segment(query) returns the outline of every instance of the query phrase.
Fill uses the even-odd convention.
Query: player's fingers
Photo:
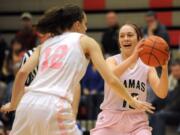
[[[146,110],[146,112],[148,112],[152,114],[154,113],[154,109],[152,109],[149,107],[147,107]]]
[[[149,108],[153,110],[155,110],[155,108],[151,103],[145,102],[144,104]]]
[[[144,106],[145,106],[151,109],[155,109],[153,105],[152,107],[152,104],[150,104],[146,102],[145,104],[144,102]]]
[[[148,108],[147,107],[145,111],[152,114],[154,113],[154,111]]]
[[[138,54],[139,53],[143,50],[143,47],[139,47],[137,50]]]
[[[140,110],[147,111],[145,112],[153,113],[154,108],[155,109],[152,105],[151,103],[145,102],[140,102],[140,104],[138,108]]]
[[[143,46],[143,41],[144,43],[145,39],[143,39],[139,41],[137,45],[138,48]]]
[[[143,107],[143,108],[146,112],[153,113],[154,113],[155,106],[154,108],[153,106],[146,103],[145,103]]]

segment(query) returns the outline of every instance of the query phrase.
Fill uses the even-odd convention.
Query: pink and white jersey
[[[71,103],[73,100],[73,95],[74,87],[78,84],[80,80],[83,76],[87,68],[89,61],[85,56],[80,46],[80,37],[83,34],[71,32],[67,32],[63,34],[49,39],[45,42],[44,43],[41,49],[37,74],[35,78],[29,87],[26,88],[26,90],[34,91],[56,95],[60,97],[64,98],[70,101]]]
[[[147,93],[146,89],[147,85],[147,80],[149,67],[143,63],[139,58],[136,64],[133,69],[128,68],[119,78],[119,79],[124,85],[128,90],[129,93],[133,96],[137,96],[138,100],[145,101],[146,101]],[[102,103],[100,108],[103,110],[127,110],[131,108],[127,103],[126,101],[118,97],[116,93],[106,84],[105,83],[104,99],[103,103]],[[122,62],[122,58],[120,54],[117,55],[113,56],[113,57],[118,65],[119,64]]]

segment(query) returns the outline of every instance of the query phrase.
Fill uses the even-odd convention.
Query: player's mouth
[[[131,44],[127,44],[123,45],[123,47],[127,48],[131,47]]]

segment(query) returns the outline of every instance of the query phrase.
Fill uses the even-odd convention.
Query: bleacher
[[[177,48],[179,44],[180,36],[180,17],[179,19],[180,13],[180,1],[178,0],[138,0],[134,1],[130,0],[97,0],[99,1],[93,0],[74,0],[73,3],[79,5],[84,8],[88,16],[88,34],[93,37],[99,41],[101,40],[101,36],[103,31],[106,27],[105,20],[105,13],[109,11],[109,10],[113,10],[117,12],[119,16],[119,21],[120,25],[126,22],[132,22],[136,24],[141,27],[145,25],[144,16],[147,10],[153,10],[157,12],[157,15],[160,22],[166,25],[170,36],[171,42],[171,48]],[[42,0],[44,1],[38,0],[25,0],[27,1],[19,0],[12,0],[14,1],[6,0],[1,0],[0,9],[0,30],[5,36],[8,41],[12,38],[14,33],[20,28],[20,22],[19,18],[22,12],[27,11],[31,12],[33,15],[33,20],[35,24],[38,19],[43,13],[47,8],[54,6],[60,6],[72,2],[72,0],[60,0],[62,1],[56,0],[48,1]]]

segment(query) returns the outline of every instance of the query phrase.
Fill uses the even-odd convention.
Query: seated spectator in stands
[[[5,58],[5,54],[7,49],[7,45],[2,35],[0,33],[0,105],[2,105],[2,100],[4,96],[4,93],[6,89],[6,83],[2,81],[4,80],[3,77],[3,71],[2,73],[3,63]]]
[[[102,42],[102,48],[104,52],[105,57],[111,56],[119,53],[120,51],[118,45],[119,47],[117,39],[119,27],[118,19],[118,15],[115,12],[111,11],[106,14],[106,18],[107,28],[103,34],[101,44]]]
[[[4,60],[2,72],[3,73],[2,76],[1,75],[3,81],[7,83],[8,83],[14,80],[14,75],[20,65],[21,60],[24,53],[24,51],[22,49],[22,45],[20,40],[15,38],[13,39],[12,40],[10,45],[10,49],[7,52]]]
[[[86,119],[95,120],[97,115],[98,114],[100,110],[99,108],[101,101],[102,103],[103,95],[104,85],[104,81],[100,75],[92,64],[91,62],[88,66],[86,73],[81,81],[81,87],[83,96],[82,94],[80,102],[80,108],[78,118],[81,119]]]
[[[170,91],[168,95],[166,104],[163,109],[160,110],[154,114],[152,116],[150,122],[151,120],[151,125],[153,128],[153,135],[165,135],[166,127],[167,124],[176,124],[180,123],[180,59],[176,59],[173,63],[172,61],[171,69],[171,73],[173,76],[173,77],[177,79],[177,84],[174,88],[174,90]]]
[[[23,50],[27,51],[28,50],[32,49],[32,48],[36,47],[37,41],[38,40],[37,33],[33,27],[32,22],[32,15],[30,13],[26,12],[22,14],[21,17],[22,28],[17,32],[16,37],[21,40],[23,46]]]
[[[145,16],[146,25],[143,29],[143,32],[144,36],[156,35],[161,37],[165,40],[166,40],[169,45],[170,41],[169,36],[168,34],[165,26],[158,21],[156,14],[154,11],[148,11]]]
[[[8,135],[6,134],[5,134],[3,122],[2,124],[2,121],[0,121],[0,135]]]
[[[166,40],[167,43],[170,44],[170,41],[168,33],[165,26],[159,22],[159,21],[155,12],[153,11],[148,11],[145,16],[145,19],[146,25],[143,29],[142,32],[144,36],[145,37],[153,35],[159,36],[163,38],[165,40]],[[161,73],[161,67],[157,67],[156,69],[159,76]]]
[[[3,37],[2,34],[0,34],[0,77],[2,72],[2,67],[3,67],[3,61],[5,59],[5,53],[7,48],[7,44],[4,39]],[[0,78],[1,78],[1,77]],[[1,79],[0,79],[1,80]]]
[[[84,95],[90,95],[103,93],[104,85],[104,81],[98,72],[92,64],[90,63],[88,66],[86,73],[83,78],[81,82],[81,85],[83,92]]]
[[[22,49],[22,45],[20,40],[15,38],[16,39],[12,39],[10,46],[10,48],[6,56],[3,66],[3,72],[4,80],[6,83],[7,84],[6,89],[4,93],[4,97],[2,103],[4,104],[10,101],[11,97],[11,92],[14,80],[14,77],[19,69],[24,52]],[[12,112],[5,114],[1,114],[1,120],[2,120],[7,131],[12,129],[11,128],[13,123],[14,117],[14,112]]]
[[[178,63],[176,61],[178,60],[174,61],[175,62],[171,63],[170,68],[170,73],[168,81],[169,79],[169,90],[170,92],[174,90],[174,88],[177,86],[178,82],[178,78],[177,80],[179,73],[180,75],[180,69],[179,71]]]
[[[6,83],[5,83],[1,81],[0,82],[0,107],[3,103],[3,101],[6,90],[7,86]]]

